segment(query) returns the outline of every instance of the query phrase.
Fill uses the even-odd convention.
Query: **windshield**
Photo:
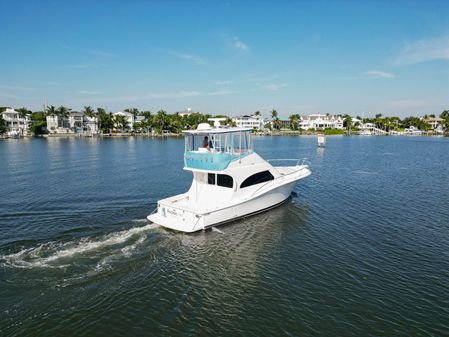
[[[240,154],[247,153],[252,151],[251,135],[251,131],[237,131],[239,132],[218,133],[202,134],[198,135],[192,134],[187,134],[185,137],[185,151],[197,151],[202,152],[206,151],[217,152],[221,152],[235,154]]]

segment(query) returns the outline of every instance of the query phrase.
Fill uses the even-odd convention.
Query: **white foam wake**
[[[139,235],[141,236],[137,241],[132,244],[121,249],[122,253],[127,256],[141,243],[145,240],[145,236],[141,235],[147,231],[155,228],[159,226],[152,223],[145,226],[132,228],[127,230],[111,233],[104,236],[100,239],[84,238],[77,241],[73,241],[62,243],[53,241],[41,244],[35,247],[24,249],[16,253],[7,255],[0,256],[0,261],[2,265],[21,268],[44,267],[58,267],[56,268],[66,267],[67,265],[56,264],[58,260],[100,250],[105,247],[112,246],[124,243],[129,240],[134,236]]]

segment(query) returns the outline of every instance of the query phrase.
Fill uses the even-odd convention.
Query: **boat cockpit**
[[[185,147],[184,162],[186,170],[219,171],[226,169],[231,162],[242,158],[253,152],[251,137],[251,129],[233,128],[211,128],[203,127],[196,130],[185,131]]]

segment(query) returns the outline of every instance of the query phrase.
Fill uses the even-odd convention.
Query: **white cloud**
[[[440,38],[425,39],[419,40],[405,45],[400,53],[396,59],[396,64],[401,65],[407,65],[431,61],[438,60],[449,60],[449,36],[439,37]]]
[[[235,94],[239,94],[239,92],[235,91],[222,90],[210,91],[179,90],[181,91],[165,92],[150,92],[145,94],[139,95],[119,95],[112,97],[103,97],[99,98],[91,99],[91,102],[96,101],[100,102],[125,101],[134,101],[166,99],[173,99],[193,97],[208,96],[222,96]]]
[[[10,90],[27,91],[31,91],[36,90],[36,88],[28,87],[19,86],[11,85],[0,85],[0,88]]]
[[[238,37],[233,37],[231,43],[230,42],[231,47],[235,48],[236,49],[240,50],[244,52],[249,51],[249,46],[241,41]]]
[[[233,81],[229,80],[217,80],[215,83],[215,84],[220,85],[224,85],[233,83]]]
[[[18,97],[14,95],[6,93],[0,93],[0,99],[18,99]]]
[[[441,100],[436,100],[416,99],[407,99],[403,100],[398,100],[387,102],[386,105],[388,108],[397,109],[405,109],[409,110],[416,109],[422,110],[426,109],[435,108],[442,110],[447,104],[447,101]]]
[[[270,91],[277,91],[286,86],[286,84],[269,84],[264,86],[264,89]]]
[[[182,90],[184,91],[170,92],[148,93],[141,98],[144,99],[151,99],[174,98],[183,98],[187,97],[208,96],[220,96],[234,94],[238,93],[226,90],[221,90],[209,92],[191,91],[190,91]]]
[[[392,74],[387,72],[375,70],[371,71],[368,71],[364,74],[371,78],[378,79],[390,79],[395,78],[395,75]]]
[[[200,57],[194,55],[181,53],[173,52],[169,52],[170,55],[180,59],[183,59],[194,63],[199,65],[204,64],[204,60]]]
[[[100,95],[101,93],[102,92],[94,91],[84,90],[80,90],[79,92],[80,94],[91,95]]]

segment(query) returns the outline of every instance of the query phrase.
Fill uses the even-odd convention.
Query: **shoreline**
[[[183,137],[184,133],[168,133],[162,134],[140,133],[111,133],[91,135],[92,134],[68,133],[56,133],[52,134],[30,135],[21,136],[17,138],[0,135],[0,139],[45,138],[126,138],[131,137],[162,138],[176,138]],[[317,136],[324,133],[313,131],[296,131],[291,130],[287,131],[261,132],[255,132],[251,135],[259,137],[297,136],[301,137],[304,136],[308,137],[313,136]],[[348,136],[379,137],[391,136],[398,137],[396,136],[417,137],[449,137],[449,133],[442,134],[428,133],[423,132],[421,135],[397,134],[389,134],[379,135],[375,134],[371,135],[361,135],[356,132],[349,133],[345,132],[338,134],[324,134],[325,137],[342,136]]]

